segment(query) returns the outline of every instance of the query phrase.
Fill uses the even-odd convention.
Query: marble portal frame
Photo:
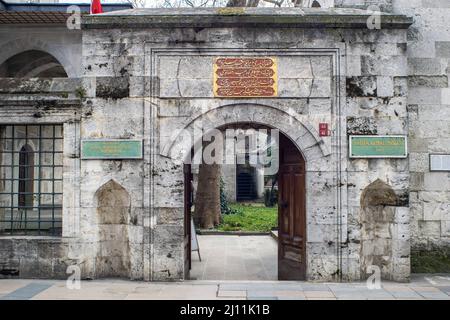
[[[150,281],[162,279],[156,273],[155,263],[158,263],[159,256],[155,256],[155,234],[158,228],[158,207],[155,201],[155,178],[151,173],[159,168],[160,157],[168,158],[167,148],[158,145],[159,141],[158,111],[160,107],[159,86],[159,57],[164,56],[253,56],[268,56],[272,57],[289,56],[329,56],[332,62],[332,90],[331,103],[332,117],[336,122],[335,130],[328,148],[324,146],[322,138],[318,135],[318,129],[307,124],[299,122],[316,140],[317,144],[321,146],[322,158],[331,156],[333,167],[333,187],[335,195],[335,230],[333,250],[335,252],[328,257],[331,264],[335,264],[336,273],[332,270],[327,274],[319,276],[315,275],[315,270],[320,269],[316,261],[309,257],[309,252],[315,244],[307,242],[307,280],[341,280],[345,269],[343,258],[344,250],[341,245],[347,237],[347,198],[346,185],[347,151],[346,124],[341,105],[341,96],[345,91],[345,77],[341,71],[346,69],[341,55],[346,51],[343,44],[341,48],[327,48],[283,49],[215,48],[156,48],[153,43],[145,43],[145,72],[146,78],[145,89],[149,94],[149,99],[145,101],[145,117],[144,136],[150,139],[145,139],[144,154],[145,162],[150,164],[146,168],[149,178],[145,183],[145,193],[144,206],[150,208],[148,216],[144,218],[144,227],[150,229],[150,235],[144,246],[144,277]],[[305,154],[305,150],[296,143],[306,161],[307,223],[307,239],[311,239],[311,214],[310,204],[315,201],[314,195],[308,192],[311,188],[311,180],[307,178],[314,172],[330,172],[329,168],[315,167],[311,160]],[[267,98],[253,99],[236,99],[216,98],[222,102],[220,109],[241,105],[252,105],[261,108],[278,108],[267,105]],[[282,131],[295,142],[297,136]],[[277,128],[277,123],[261,123],[267,126]],[[195,122],[196,118],[190,118],[190,123],[185,123],[186,127]],[[217,123],[212,127],[218,127],[227,123]],[[183,208],[178,208],[179,214],[184,215]],[[180,165],[179,172],[181,178],[183,173],[183,169]],[[315,252],[323,249],[317,246]],[[178,261],[182,269],[183,261]],[[180,251],[182,246],[180,242]]]

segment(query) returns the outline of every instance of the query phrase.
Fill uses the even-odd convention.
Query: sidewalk
[[[155,283],[120,280],[106,280],[82,281],[80,290],[66,288],[66,281],[40,280],[14,280],[6,279],[0,280],[0,300],[15,300],[70,299],[114,299],[118,300],[151,299],[158,299],[183,300],[187,299],[198,300],[222,300],[227,299],[246,300],[273,300],[280,299],[315,300],[356,299],[360,300],[385,299],[391,300],[396,299],[441,299],[450,300],[450,275],[414,275],[412,281],[404,284],[389,282],[382,282],[382,289],[376,290],[369,290],[364,283],[324,283],[267,281],[263,282],[225,281],[190,281],[174,283]]]

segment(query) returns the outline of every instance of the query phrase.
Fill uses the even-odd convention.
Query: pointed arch
[[[204,134],[216,128],[238,123],[250,123],[253,125],[260,125],[277,129],[290,139],[300,151],[307,163],[326,156],[330,154],[329,148],[312,125],[299,119],[300,115],[296,115],[271,106],[259,104],[233,104],[221,106],[190,118],[182,125],[182,129],[174,132],[172,136],[162,142],[160,153],[163,156],[182,161],[190,154],[192,146],[199,142],[192,140],[197,138],[201,139],[202,135],[196,136],[196,130],[202,130]],[[252,112],[247,112],[250,107]]]
[[[95,194],[95,203],[97,204],[98,224],[128,224],[128,219],[131,203],[130,196],[127,190],[115,180],[111,179],[100,187]]]
[[[18,200],[18,204],[19,208],[30,209],[33,207],[34,185],[34,149],[28,144],[24,144],[21,148],[19,152],[19,163]]]
[[[98,278],[107,277],[116,277],[129,278],[131,268],[129,234],[128,228],[131,203],[128,191],[116,181],[111,179],[100,187],[95,194],[95,201],[97,208],[98,234],[98,252],[96,256],[96,275]]]

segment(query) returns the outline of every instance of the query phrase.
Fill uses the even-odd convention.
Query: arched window
[[[33,206],[34,172],[34,153],[32,147],[27,144],[20,149],[19,154],[19,178],[18,185],[19,189],[18,194],[19,195],[18,204],[19,208],[25,209],[29,208],[30,210]]]
[[[62,227],[63,165],[63,126],[54,124],[21,125],[0,125],[0,192],[0,234],[51,235],[61,235]]]

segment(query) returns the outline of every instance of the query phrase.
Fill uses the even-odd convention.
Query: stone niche
[[[409,215],[408,208],[399,206],[401,201],[394,191],[391,186],[378,179],[364,189],[361,196],[361,214],[360,218],[361,228],[361,275],[363,280],[373,273],[372,265],[380,268],[382,279],[398,281],[409,281],[409,259],[410,255],[409,232]]]
[[[96,278],[107,277],[129,277],[130,269],[130,248],[128,232],[130,209],[130,197],[127,191],[123,187],[113,180],[111,180],[105,184],[96,192],[95,197],[97,201],[98,237],[98,251],[96,259]]]

